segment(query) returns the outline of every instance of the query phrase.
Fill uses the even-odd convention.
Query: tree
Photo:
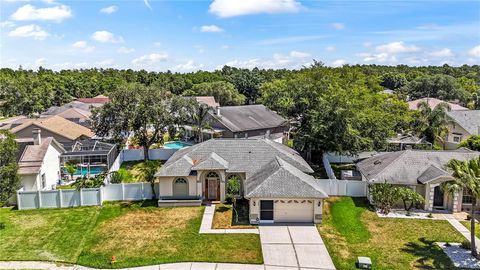
[[[236,200],[236,196],[239,192],[241,187],[240,184],[240,180],[237,175],[230,177],[227,182],[227,200],[232,200],[234,206],[235,208]]]
[[[218,103],[222,106],[232,106],[241,105],[245,103],[245,96],[239,93],[233,84],[228,82],[222,81],[218,81],[216,82],[206,82],[198,84],[193,85],[191,89],[188,90],[183,93],[184,96],[213,96]]]
[[[411,209],[415,206],[424,202],[424,198],[418,193],[410,188],[406,187],[399,187],[397,190],[399,198],[401,199],[404,205],[404,209],[408,212],[406,213],[409,214]]]
[[[149,161],[145,161],[143,165],[139,167],[140,172],[141,176],[145,181],[150,183],[151,185],[153,195],[152,199],[156,199],[155,185],[154,187],[155,181],[155,175],[157,171],[160,166],[160,162],[153,160],[147,160]]]
[[[480,135],[473,135],[468,138],[460,143],[458,148],[463,147],[476,151],[480,151]]]
[[[444,149],[445,145],[446,136],[448,133],[448,124],[452,121],[447,117],[447,112],[450,111],[450,106],[446,103],[442,103],[438,105],[433,109],[432,109],[427,102],[422,102],[418,104],[418,109],[413,125],[414,129],[419,132],[426,137],[427,141],[434,143],[437,141],[441,143]]]
[[[203,133],[202,131],[208,129],[206,130],[211,129],[210,125],[209,116],[209,112],[210,108],[207,105],[199,103],[193,100],[191,118],[194,129],[195,133],[196,131],[196,136],[197,142],[203,142]]]
[[[407,84],[407,79],[406,79],[404,74],[403,74],[391,72],[384,74],[383,77],[382,82],[379,84],[386,88],[393,90],[399,89],[400,88]]]
[[[77,169],[76,165],[72,164],[66,164],[65,169],[67,173],[71,176],[71,180],[75,179],[74,178],[74,175],[77,170]]]
[[[0,206],[3,206],[15,193],[19,189],[20,185],[20,178],[18,175],[18,165],[16,159],[16,155],[18,150],[18,146],[16,142],[13,134],[7,131],[0,131]]]
[[[138,140],[139,145],[143,147],[145,160],[149,160],[148,150],[154,143],[162,143],[164,133],[170,131],[174,134],[182,125],[187,123],[190,118],[191,110],[186,100],[170,93],[162,90],[137,84],[131,84],[120,87],[109,95],[111,101],[103,106],[93,110],[92,119],[92,127],[96,134],[100,136],[110,136],[117,141],[122,142],[132,135]]]
[[[382,214],[387,215],[391,210],[391,209],[399,199],[399,195],[398,190],[395,186],[389,183],[385,182],[386,183],[381,183],[371,184],[368,186],[369,192],[370,197],[371,195],[371,200],[374,206],[379,209]]]
[[[441,187],[444,192],[452,195],[456,192],[461,192],[466,189],[472,196],[472,206],[470,210],[471,222],[470,221],[471,243],[471,253],[473,257],[478,257],[475,240],[476,205],[478,200],[480,197],[480,157],[465,161],[452,160],[448,163],[447,167],[453,171],[454,180],[442,183]]]
[[[251,70],[247,69],[241,69],[233,67],[225,66],[222,69],[222,75],[228,82],[232,83],[239,92],[245,96],[248,104],[254,104],[260,93],[260,86],[262,82],[264,82],[263,76],[261,74],[259,69],[255,68]]]
[[[411,99],[417,99],[425,97],[431,97],[438,98],[445,101],[458,100],[465,101],[467,94],[460,84],[456,81],[454,77],[447,75],[437,74],[435,75],[427,76],[423,76],[416,79],[410,82],[402,88],[402,91],[407,92]]]

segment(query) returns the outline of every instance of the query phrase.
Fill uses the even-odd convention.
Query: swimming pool
[[[101,173],[105,171],[107,167],[103,166],[90,166],[90,175],[96,175]],[[83,176],[88,174],[88,167],[83,167],[83,166],[81,167],[77,167],[77,169],[74,174],[74,176]],[[64,173],[67,174],[66,170],[64,167]]]
[[[191,146],[191,144],[179,141],[172,141],[170,142],[166,142],[163,146],[163,148],[168,149],[179,149]]]

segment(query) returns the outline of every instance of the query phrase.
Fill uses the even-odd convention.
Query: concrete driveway
[[[302,269],[306,268],[311,269],[333,270],[336,269],[316,227],[313,225],[308,226],[259,226],[260,235],[265,267],[266,270],[280,269],[285,270]]]

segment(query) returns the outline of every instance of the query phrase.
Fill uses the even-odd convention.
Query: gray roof
[[[325,198],[329,196],[319,187],[316,179],[313,177],[304,173],[295,167],[278,157],[273,159],[254,175],[253,175],[246,181],[245,192],[247,198]]]
[[[304,172],[308,173],[312,173],[313,171],[306,161],[294,150],[284,145],[265,139],[212,139],[202,143],[189,147],[178,150],[165,164],[155,176],[172,176],[189,175],[184,173],[194,170],[194,164],[201,165],[202,169],[208,169],[206,165],[213,159],[220,160],[211,155],[214,152],[216,156],[221,157],[225,162],[219,162],[223,165],[227,165],[226,172],[245,172],[247,178],[255,173],[274,158],[279,157]],[[187,158],[193,162],[185,162],[184,158]],[[211,160],[202,165],[200,164],[209,159]],[[213,164],[214,167],[219,164]]]
[[[480,110],[461,110],[457,111],[451,111],[447,112],[447,115],[451,118],[459,125],[463,128],[471,134],[469,135],[479,135],[480,133]]]
[[[196,165],[192,167],[192,170],[224,170],[228,169],[228,167],[229,163],[221,157],[219,156],[214,152],[212,152],[207,158],[196,164]]]
[[[61,153],[65,151],[61,145],[52,137],[48,137],[44,139],[43,138],[41,144],[37,145],[26,145],[20,158],[18,162],[19,169],[18,171],[19,175],[39,174],[39,173],[49,146],[54,145],[59,151]]]
[[[246,105],[242,106],[233,106],[219,107],[220,115],[216,115],[215,111],[210,114],[232,132],[237,132],[253,130],[267,129],[282,126],[287,124],[287,121],[282,117],[276,113],[270,110],[263,105]]]
[[[411,134],[399,134],[395,137],[393,137],[387,140],[388,143],[393,144],[426,144],[428,143],[425,138],[426,137],[420,138]]]
[[[447,171],[437,167],[438,166],[432,165],[430,165],[418,178],[417,180],[421,183],[424,184],[433,180],[440,177],[447,177],[451,176],[451,173],[447,172]]]
[[[90,112],[92,107],[88,104],[78,101],[73,101],[68,103],[61,106],[55,106],[51,107],[41,115],[56,115],[64,112],[72,108],[80,109],[84,111]]]
[[[444,173],[439,170],[446,171],[445,166],[450,160],[455,159],[463,161],[472,159],[476,157],[480,156],[480,152],[465,150],[444,151],[424,150],[406,150],[402,151],[386,153],[377,155],[357,163],[357,168],[369,182],[388,182],[396,184],[401,184],[414,185],[418,183],[425,183],[438,177],[440,173]],[[437,169],[432,168],[434,165]]]

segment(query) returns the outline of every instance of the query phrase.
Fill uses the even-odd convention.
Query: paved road
[[[265,267],[266,270],[280,269],[285,270],[294,270],[307,268],[312,269],[332,270],[336,269],[326,248],[315,226],[260,226],[260,235]]]

